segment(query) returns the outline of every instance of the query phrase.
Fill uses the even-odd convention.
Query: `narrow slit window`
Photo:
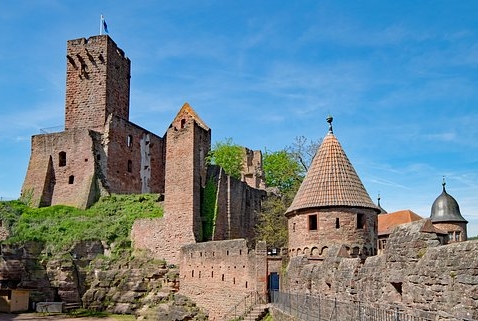
[[[69,178],[68,182],[69,184],[73,184],[74,182],[74,175],[70,175]]]
[[[132,146],[133,139],[132,135],[128,135],[127,138],[127,146],[130,147]]]
[[[127,170],[130,174],[132,171],[132,161],[130,160],[128,160],[127,166]]]
[[[336,218],[335,223],[335,228],[338,229],[340,228],[340,219],[338,218]]]
[[[66,166],[66,152],[63,151],[59,153],[59,166],[61,167]]]

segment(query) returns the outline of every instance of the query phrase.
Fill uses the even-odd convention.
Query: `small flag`
[[[103,20],[103,28],[105,33],[108,33],[107,24],[105,20]]]
[[[101,15],[100,22],[100,35],[102,35],[104,33],[108,34],[108,31],[107,24],[103,16],[104,15]]]

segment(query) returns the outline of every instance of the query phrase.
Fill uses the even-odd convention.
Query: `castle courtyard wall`
[[[426,311],[434,311],[445,319],[450,315],[466,318],[478,319],[478,247],[478,241],[471,241],[440,245],[436,234],[420,232],[423,220],[397,227],[391,235],[384,254],[367,258],[364,263],[358,258],[340,257],[338,249],[331,250],[323,262],[313,264],[301,255],[291,259],[288,269],[287,287],[289,291],[334,297],[340,300],[357,300],[378,306],[398,305],[405,309],[420,309]]]
[[[265,295],[267,284],[266,276],[267,254],[264,242],[258,243],[255,249],[248,248],[246,240],[240,238],[236,240],[214,241],[187,245],[181,248],[180,279],[180,293],[190,298],[209,313],[209,320],[221,320],[235,305],[252,292],[257,292]]]

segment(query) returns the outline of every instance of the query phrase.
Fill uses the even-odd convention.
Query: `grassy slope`
[[[130,243],[129,234],[135,219],[161,217],[163,213],[162,208],[158,203],[158,195],[152,194],[143,194],[139,195],[112,195],[101,199],[93,206],[86,210],[81,210],[71,207],[60,205],[42,208],[30,208],[18,201],[0,202],[0,218],[9,230],[11,235],[7,242],[20,242],[32,240],[45,242],[46,248],[53,252],[67,250],[75,241],[97,239],[110,243],[122,244],[127,247]]]

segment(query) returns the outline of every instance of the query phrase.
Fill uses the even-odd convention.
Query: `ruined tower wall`
[[[247,148],[244,148],[245,154],[243,168],[241,175],[241,180],[247,183],[250,187],[264,189],[266,186],[264,179],[264,175],[262,167],[262,152],[259,150],[251,150]]]
[[[341,207],[301,210],[298,214],[290,212],[288,221],[289,241],[289,254],[292,256],[300,255],[323,256],[325,250],[333,244],[344,244],[348,252],[352,255],[357,256],[361,255],[368,256],[376,252],[377,228],[377,215],[374,210],[370,209],[350,208]]]
[[[95,156],[93,152],[94,139],[89,131],[80,129],[50,134],[37,135],[32,137],[31,148],[31,155],[25,181],[22,190],[22,197],[31,198],[32,206],[47,206],[59,204],[75,206],[84,208],[89,205],[90,195],[94,191],[96,182],[95,171]]]
[[[218,179],[217,200],[217,215],[214,240],[221,240],[241,238],[254,239],[254,229],[258,219],[258,214],[260,213],[262,201],[266,194],[264,190],[252,188],[245,182],[240,181],[227,175],[222,170]]]
[[[113,114],[124,119],[129,120],[130,70],[130,61],[108,35],[101,35],[88,38],[83,38],[67,41],[67,63],[65,117],[65,129],[82,128],[94,129],[101,132],[109,114]]]
[[[110,116],[104,134],[105,150],[108,160],[105,174],[108,182],[109,192],[114,193],[164,193],[164,139],[130,122],[118,117]]]
[[[265,294],[266,288],[266,264],[267,256],[264,243],[259,243],[254,251],[248,248],[246,240],[242,239],[216,242],[214,241],[187,245],[181,248],[180,279],[180,293],[191,298],[201,307],[208,311],[210,320],[219,320],[249,293],[256,291],[261,294]]]

